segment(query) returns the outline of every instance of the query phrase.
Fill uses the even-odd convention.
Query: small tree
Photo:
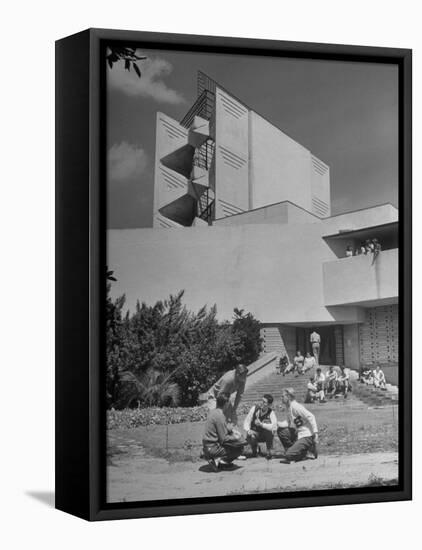
[[[245,314],[243,309],[234,308],[234,321],[232,327],[233,333],[239,340],[239,347],[238,351],[240,362],[241,362],[247,365],[257,360],[262,350],[262,343],[263,341],[260,335],[260,322],[250,313]]]

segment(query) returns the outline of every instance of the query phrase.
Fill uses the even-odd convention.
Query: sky
[[[270,121],[330,166],[332,215],[388,202],[398,205],[398,71],[396,65],[269,57],[149,50],[138,51],[148,59],[138,63],[143,75],[139,79],[133,71],[125,71],[122,63],[117,63],[107,72],[108,228],[152,227],[152,215],[156,112],[161,111],[178,121],[182,118],[196,98],[197,71],[202,70],[252,109]]]

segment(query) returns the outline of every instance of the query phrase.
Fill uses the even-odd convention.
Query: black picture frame
[[[412,499],[412,425],[411,362],[411,270],[412,52],[408,49],[322,44],[95,29],[89,29],[56,42],[56,508],[88,520],[100,520],[193,514],[407,500]],[[357,488],[349,491],[331,490],[269,495],[250,495],[219,498],[183,499],[179,501],[109,504],[105,500],[105,393],[101,366],[104,362],[105,251],[105,71],[101,69],[104,46],[114,40],[147,48],[207,52],[397,64],[399,71],[399,182],[400,242],[399,307],[400,316],[399,423],[399,485],[395,487]]]

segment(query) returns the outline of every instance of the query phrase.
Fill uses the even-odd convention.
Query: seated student
[[[289,361],[287,356],[286,355],[282,355],[280,358],[278,363],[277,374],[284,374],[286,370],[289,366]]]
[[[330,366],[328,371],[325,376],[325,385],[327,396],[328,394],[331,399],[335,394],[337,389],[337,385],[338,375],[336,371],[333,366]]]
[[[294,358],[293,363],[293,367],[296,373],[295,375],[296,377],[304,373],[303,368],[304,362],[304,358],[300,350],[298,350]]]
[[[205,426],[205,430],[203,438],[203,449],[205,457],[214,471],[218,471],[219,467],[223,467],[228,465],[242,454],[243,448],[246,442],[241,438],[240,434],[236,433],[227,422],[223,410],[229,401],[229,395],[223,392],[217,395],[216,402],[216,408],[210,411]]]
[[[316,366],[316,362],[315,357],[314,357],[309,353],[311,352],[307,352],[305,358],[304,357],[303,372],[305,373],[309,370]]]
[[[364,384],[369,385],[373,383],[373,379],[372,370],[370,366],[371,365],[363,365],[360,367],[359,374],[359,381],[362,383],[366,383]]]
[[[325,376],[322,372],[321,368],[319,367],[318,367],[314,376],[314,383],[316,384],[318,391],[325,390]]]
[[[307,392],[305,398],[305,403],[312,403],[316,400],[318,391],[317,388],[316,384],[314,384],[314,377],[311,376],[307,385]]]
[[[293,387],[283,390],[281,399],[287,410],[287,421],[278,423],[277,434],[284,450],[284,458],[279,462],[286,463],[303,460],[309,452],[313,453],[315,460],[318,456],[318,450],[317,446],[318,440],[318,429],[314,415],[301,404],[296,401]]]
[[[351,245],[348,245],[346,249],[345,256],[348,257],[352,257],[353,255],[353,249]]]
[[[274,398],[269,394],[264,394],[261,404],[252,406],[244,422],[244,429],[247,435],[245,440],[250,444],[252,452],[252,457],[256,457],[258,454],[258,444],[261,442],[265,442],[267,452],[266,459],[272,459],[273,436],[277,429],[277,419],[275,414],[271,407]]]
[[[348,393],[351,391],[351,386],[349,378],[349,374],[347,370],[346,370],[344,366],[340,366],[341,371],[337,380],[337,393],[336,393],[335,397],[339,396],[337,394],[343,394],[344,398],[347,398]]]
[[[375,370],[373,370],[373,383],[376,388],[380,388],[381,389],[386,390],[386,381],[385,376],[379,365],[377,365]]]
[[[361,242],[360,249],[360,254],[367,254],[367,250],[366,247],[365,242]]]
[[[288,374],[294,370],[295,366],[293,363],[289,363],[289,361],[287,365],[284,369],[283,374],[284,377],[287,373]]]

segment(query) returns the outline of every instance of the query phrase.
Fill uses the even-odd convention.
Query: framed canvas
[[[406,500],[411,496],[411,50],[92,29],[56,42],[56,314],[56,508],[89,520],[96,520]]]

